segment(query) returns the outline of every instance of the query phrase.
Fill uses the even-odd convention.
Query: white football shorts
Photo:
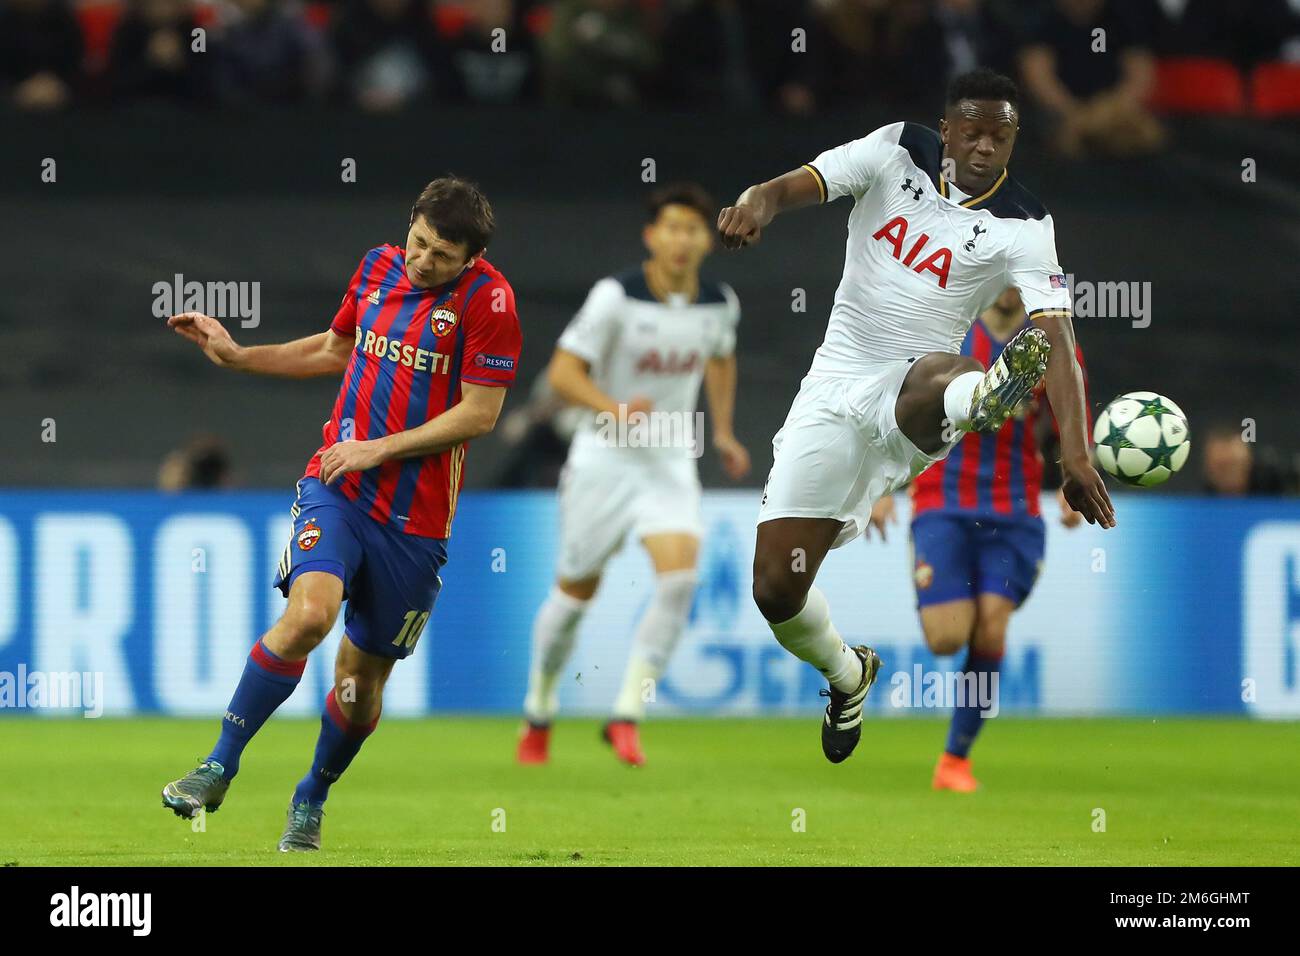
[[[639,540],[649,535],[670,533],[702,536],[701,488],[695,459],[679,454],[664,454],[662,450],[588,449],[592,453],[571,455],[560,475],[559,498],[561,533],[558,578],[567,581],[587,580],[599,574],[609,559],[620,549],[630,532]]]
[[[832,518],[845,522],[832,547],[841,547],[866,530],[874,503],[949,454],[951,444],[932,456],[922,453],[899,429],[894,407],[911,364],[910,360],[879,360],[865,376],[845,377],[806,376],[781,429],[773,438],[774,463],[766,483],[757,523],[785,517]]]

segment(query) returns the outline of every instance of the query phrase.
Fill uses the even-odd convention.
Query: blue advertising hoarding
[[[1047,557],[1036,590],[1012,622],[999,695],[1002,711],[1037,714],[1212,713],[1300,717],[1300,503],[1280,500],[1226,501],[1129,494],[1118,498],[1118,529],[1063,529],[1049,501]],[[93,674],[102,682],[95,709],[106,714],[216,714],[224,708],[252,642],[276,619],[285,602],[270,583],[289,532],[290,493],[7,492],[0,496],[0,715],[31,709],[13,694],[28,675]],[[557,510],[549,492],[467,493],[461,498],[440,600],[412,658],[398,665],[386,696],[385,713],[516,712],[525,693],[532,615],[553,584]],[[749,598],[756,493],[706,492],[700,583],[688,629],[649,713],[748,714],[804,713],[819,709],[820,675],[779,648]],[[919,690],[929,674],[959,669],[960,659],[935,659],[924,647],[915,611],[904,498],[899,523],[887,542],[859,540],[830,554],[817,580],[847,641],[872,643],[886,660],[881,685],[868,701],[876,716],[900,716],[934,707]],[[645,556],[630,544],[609,566],[561,688],[561,705],[569,713],[604,713],[618,691],[635,621],[648,599],[654,575]],[[280,712],[317,715],[342,625],[314,655],[301,687]]]

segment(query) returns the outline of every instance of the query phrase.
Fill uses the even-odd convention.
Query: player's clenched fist
[[[223,325],[216,319],[199,312],[187,312],[169,317],[168,324],[175,332],[198,345],[213,363],[222,367],[228,367],[234,365],[239,353],[239,348]]]
[[[726,207],[720,212],[717,224],[719,239],[724,248],[735,249],[753,245],[759,241],[761,234],[761,227],[752,209],[744,205]]]

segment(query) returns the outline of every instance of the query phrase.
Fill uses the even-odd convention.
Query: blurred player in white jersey
[[[749,189],[719,215],[718,230],[724,247],[752,246],[778,213],[852,195],[845,263],[826,334],[783,426],[773,440],[774,462],[760,506],[754,568],[754,598],[779,643],[826,675],[830,686],[821,732],[823,753],[834,764],[848,758],[860,739],[863,703],[882,663],[871,647],[848,647],[831,622],[827,600],[812,583],[826,553],[863,533],[875,502],[941,459],[967,431],[995,432],[1043,378],[1061,430],[1062,494],[1091,523],[1112,527],[1115,515],[1101,478],[1091,463],[1082,377],[1077,361],[1066,279],[1057,261],[1053,222],[1044,207],[1006,172],[1020,121],[1015,82],[984,68],[954,78],[937,132],[919,124],[896,123],[826,152],[802,167]],[[1009,284],[1018,287],[1033,326],[1014,337],[987,371],[976,359],[956,354],[973,321]]]
[[[556,586],[537,613],[533,627],[533,657],[524,709],[525,723],[517,754],[520,763],[543,763],[548,759],[551,724],[558,710],[557,683],[575,643],[581,619],[598,586],[604,566],[631,533],[645,547],[656,571],[655,592],[637,627],[626,672],[603,735],[621,761],[636,767],[644,762],[637,726],[644,718],[647,692],[662,674],[687,623],[696,584],[696,563],[701,532],[700,487],[696,463],[702,445],[696,401],[703,381],[710,408],[713,445],[729,478],[739,479],[749,471],[749,455],[731,431],[737,373],[734,350],[740,302],[729,286],[700,280],[699,268],[711,249],[714,204],[702,187],[686,183],[662,187],[650,197],[643,240],[650,257],[635,269],[598,281],[559,341],[547,374],[557,394],[591,412],[575,435],[559,486],[561,537]]]

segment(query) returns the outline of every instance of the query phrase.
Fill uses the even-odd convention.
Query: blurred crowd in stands
[[[1300,0],[310,0],[0,0],[0,96],[13,107],[32,111],[146,100],[229,107],[264,103],[345,102],[366,110],[389,110],[458,101],[479,104],[542,102],[584,108],[691,108],[762,109],[798,114],[870,103],[933,106],[948,76],[982,63],[1019,77],[1027,103],[1057,126],[1057,145],[1068,154],[1103,139],[1119,152],[1157,147],[1163,134],[1149,108],[1278,113],[1300,109]]]
[[[1275,447],[1257,445],[1243,437],[1242,422],[1220,421],[1211,424],[1200,439],[1202,470],[1202,491],[1206,494],[1223,497],[1237,497],[1300,494],[1300,454],[1286,452]]]

